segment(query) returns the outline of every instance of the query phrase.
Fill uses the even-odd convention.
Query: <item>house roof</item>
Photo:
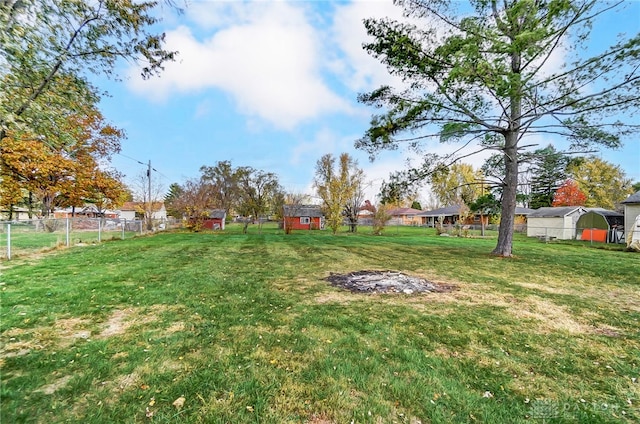
[[[322,211],[320,206],[316,205],[284,205],[283,207],[284,215],[288,217],[302,217],[300,216],[309,217],[322,217],[323,215]]]
[[[582,213],[586,212],[586,209],[580,206],[569,206],[567,207],[544,207],[534,210],[534,212],[530,213],[528,217],[531,218],[541,218],[560,217],[564,217],[578,211]]]
[[[461,207],[460,205],[452,205],[454,206],[449,206],[428,211],[421,212],[419,215],[421,216],[430,217],[446,216],[459,215]]]
[[[624,217],[624,214],[611,210],[609,210],[601,208],[585,208],[587,212],[592,212],[606,217],[610,216],[611,217]]]
[[[226,215],[226,211],[223,209],[213,209],[208,211],[208,217],[214,219],[225,219]]]
[[[522,207],[516,207],[515,210],[515,215],[529,215],[536,211],[535,210],[535,209],[526,208]]]
[[[633,204],[640,203],[640,191],[639,191],[628,197],[628,198],[621,202],[623,204]]]
[[[121,211],[135,211],[144,209],[145,203],[143,202],[126,202],[118,209]],[[153,211],[158,211],[164,209],[164,202],[158,202],[152,202],[152,207]]]
[[[392,216],[413,215],[417,215],[423,212],[422,210],[419,210],[411,208],[395,208],[388,211],[388,214]]]

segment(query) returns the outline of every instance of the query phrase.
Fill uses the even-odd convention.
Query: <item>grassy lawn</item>
[[[66,231],[64,227],[51,232],[45,231],[41,229],[36,231],[33,226],[23,226],[12,224],[10,236],[12,257],[31,254],[48,251],[65,246],[67,242],[67,238]],[[69,233],[69,245],[96,243],[100,241],[123,239],[123,234],[121,230],[101,230],[103,231],[79,230],[71,229]],[[7,255],[8,234],[5,226],[0,226],[0,259],[5,259]],[[124,238],[130,238],[140,234],[139,232],[129,231],[124,231]]]
[[[69,249],[3,263],[1,282],[0,345],[1,401],[0,422],[167,423],[498,423],[597,423],[640,422],[640,254],[594,248],[581,244],[547,244],[517,236],[512,260],[489,256],[495,239],[439,237],[424,228],[389,228],[384,236],[304,231],[288,235],[268,226],[259,233],[254,226],[246,236],[235,226],[222,233],[166,233]],[[323,280],[331,272],[366,270],[397,270],[458,288],[452,292],[414,296],[353,294],[333,287]]]

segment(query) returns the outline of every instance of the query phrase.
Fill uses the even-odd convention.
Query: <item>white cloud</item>
[[[335,58],[330,64],[333,71],[342,79],[344,84],[354,91],[368,90],[385,84],[397,86],[402,83],[399,78],[391,76],[384,65],[365,51],[362,44],[373,40],[367,35],[363,20],[367,18],[386,18],[402,20],[402,8],[397,6],[390,0],[381,1],[357,1],[336,7],[333,24],[331,31],[334,41],[343,55],[339,58]]]
[[[329,128],[326,127],[321,129],[317,132],[312,140],[300,142],[292,149],[291,156],[289,161],[291,165],[299,165],[302,163],[314,163],[322,156],[329,153],[337,156],[344,152],[350,152],[353,148],[353,142],[354,138],[347,136],[337,134]]]
[[[158,101],[167,101],[176,93],[198,93],[210,88],[222,90],[231,96],[240,112],[249,116],[258,117],[279,128],[291,129],[301,122],[326,113],[351,111],[348,103],[333,92],[323,80],[319,67],[319,56],[322,52],[315,29],[310,25],[303,8],[291,3],[241,3],[227,6],[232,8],[237,20],[220,19],[214,24],[225,26],[210,36],[200,41],[187,26],[181,26],[166,33],[167,49],[179,51],[177,62],[167,64],[161,77],[147,81],[131,78],[129,86],[134,91]],[[202,23],[207,23],[206,16],[202,13]]]

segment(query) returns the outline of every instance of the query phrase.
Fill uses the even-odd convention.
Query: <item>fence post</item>
[[[68,218],[66,218],[66,246],[69,247],[70,245],[70,219]]]
[[[7,259],[10,260],[11,258],[11,224],[7,224]]]
[[[122,231],[122,235],[121,239],[124,240],[125,238],[125,231],[126,223],[126,219],[122,220],[121,221]]]
[[[102,219],[100,218],[98,218],[98,243],[102,242],[101,241],[101,231],[102,227],[101,222],[102,224]]]

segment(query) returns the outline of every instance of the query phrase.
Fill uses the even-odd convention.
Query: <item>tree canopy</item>
[[[327,154],[323,156],[317,161],[314,182],[318,195],[322,200],[325,211],[327,226],[333,230],[334,235],[343,221],[343,214],[350,200],[357,196],[353,196],[361,188],[363,179],[363,171],[357,166],[357,162],[347,153],[342,153],[336,162],[335,157],[331,154]]]
[[[568,179],[556,190],[553,196],[553,201],[551,206],[555,207],[572,206],[584,206],[587,199],[586,194],[579,189],[578,184],[574,180]]]
[[[431,138],[498,151],[503,157],[504,179],[501,183],[502,207],[498,241],[493,254],[511,256],[519,167],[519,155],[532,146],[526,142],[533,136],[558,136],[570,143],[570,149],[583,150],[592,146],[619,147],[623,138],[640,128],[636,121],[620,119],[627,113],[637,109],[640,104],[640,34],[624,35],[616,43],[589,57],[584,56],[592,25],[602,15],[620,12],[623,2],[612,3],[595,1],[473,0],[467,3],[438,0],[397,0],[410,20],[366,19],[365,26],[373,41],[364,46],[367,51],[386,65],[389,71],[403,80],[402,87],[384,86],[358,97],[362,103],[385,109],[372,117],[370,128],[355,145],[374,156],[380,149],[397,148],[403,141],[413,146]],[[423,163],[407,175],[413,178],[420,178],[459,159],[459,148],[452,153],[442,156],[427,154]]]
[[[634,192],[632,186],[631,180],[627,178],[623,170],[618,166],[594,156],[589,156],[576,159],[568,166],[568,172],[575,182],[580,190],[585,193],[586,197],[584,205],[588,207],[599,207],[612,210],[616,208],[620,202],[624,200]]]
[[[89,75],[98,73],[117,78],[116,63],[121,59],[140,63],[142,76],[146,78],[161,72],[164,62],[174,59],[175,53],[163,49],[164,34],[154,34],[152,29],[158,20],[153,14],[154,1],[136,1],[103,0],[87,1],[48,0],[0,0],[0,155],[0,164],[3,184],[11,185],[14,192],[32,189],[34,177],[20,173],[17,164],[7,161],[20,148],[26,162],[46,161],[53,167],[59,168],[55,174],[69,174],[72,167],[76,175],[73,180],[76,192],[66,197],[69,202],[88,198],[79,192],[90,190],[83,182],[102,179],[102,191],[116,197],[114,182],[119,175],[96,165],[78,152],[77,146],[87,145],[87,131],[91,131],[91,122],[99,113],[97,106],[102,93],[89,82]],[[102,135],[93,132],[92,148],[98,153],[100,143],[105,142],[104,131],[110,128],[123,139],[124,133],[104,123],[100,115]],[[49,187],[50,194],[43,194],[44,203],[48,204],[54,192],[57,197],[65,188],[59,184],[69,184],[70,178],[56,178],[49,176],[59,187]],[[116,152],[120,148],[106,143],[102,151]],[[41,165],[37,172],[48,172]],[[103,154],[102,159],[108,159],[108,155]],[[44,184],[42,177],[37,184]],[[96,203],[100,196],[93,196]]]

